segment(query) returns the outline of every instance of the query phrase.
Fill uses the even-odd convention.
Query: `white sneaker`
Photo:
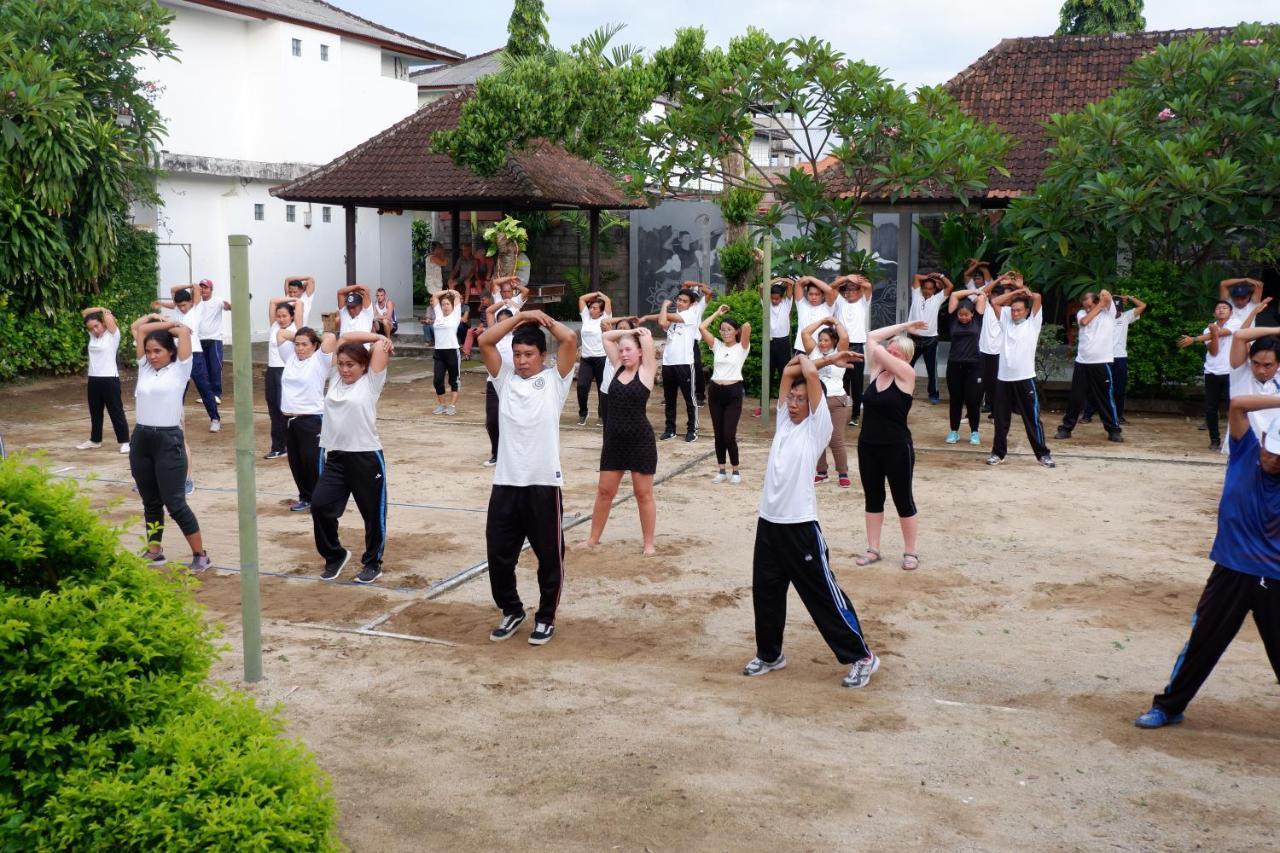
[[[433,410],[433,414],[437,415],[444,414],[446,410],[446,406],[442,404],[436,406]]]
[[[739,472],[734,472],[730,475],[729,482],[732,485],[737,485],[741,483],[741,477]]]
[[[128,454],[130,451],[130,446],[128,442],[120,444],[119,449],[119,454]]]
[[[220,405],[221,403],[222,405],[222,398],[219,396],[215,395],[215,403]]]
[[[97,449],[101,447],[101,443],[87,440],[76,446],[76,449],[81,450]]]
[[[210,420],[209,432],[219,432],[221,428],[220,420]]]
[[[456,415],[457,409],[455,405],[450,405],[445,408],[445,414],[449,416]]]
[[[713,479],[713,484],[721,484],[726,482],[729,478],[727,474],[723,471],[719,471]]]

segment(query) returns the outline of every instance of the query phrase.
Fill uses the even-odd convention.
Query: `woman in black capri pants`
[[[865,514],[868,545],[864,555],[856,560],[857,565],[866,566],[879,561],[887,481],[899,516],[905,548],[901,567],[912,571],[920,565],[916,547],[918,520],[912,493],[914,450],[907,421],[916,382],[916,374],[911,362],[915,345],[909,333],[925,328],[925,321],[914,321],[869,331],[865,357],[870,381],[863,395],[864,415],[857,448],[860,477],[865,496]]]

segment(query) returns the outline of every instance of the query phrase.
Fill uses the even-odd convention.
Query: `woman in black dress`
[[[654,384],[657,365],[652,336],[648,329],[642,327],[634,330],[614,330],[604,333],[603,340],[607,357],[615,372],[609,386],[609,411],[605,425],[598,486],[589,537],[584,544],[588,547],[598,545],[624,472],[630,471],[635,499],[638,507],[645,555],[655,554],[654,540],[656,521],[656,509],[653,496],[653,481],[657,465],[656,439],[646,413],[646,405]]]

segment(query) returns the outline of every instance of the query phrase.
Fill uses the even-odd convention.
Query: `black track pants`
[[[864,386],[865,366],[863,362],[857,362],[845,370],[843,381],[846,394],[850,400],[850,419],[860,417],[862,395]],[[865,354],[865,344],[859,343],[849,343],[849,351]]]
[[[345,511],[349,498],[353,495],[364,522],[365,534],[365,549],[361,559],[362,566],[380,567],[386,540],[386,472],[382,451],[361,451],[357,452],[329,451],[324,454],[320,475],[313,494],[311,512],[317,551],[326,562],[335,561],[342,557],[344,550],[339,538],[339,520]]]
[[[760,518],[757,523],[753,560],[753,600],[758,658],[765,661],[776,661],[782,654],[788,588],[793,585],[822,636],[841,663],[851,664],[868,656],[870,652],[863,639],[861,626],[850,600],[837,584],[830,567],[828,549],[817,522],[779,524]]]
[[[117,444],[129,442],[129,428],[122,402],[121,385],[118,377],[92,377],[88,378],[87,394],[91,425],[90,441],[101,443],[103,438],[104,409],[109,416]]]
[[[994,411],[994,399],[997,387],[999,355],[980,352],[979,357],[981,377],[981,381],[983,388],[983,406]]]
[[[1128,376],[1127,357],[1116,357],[1112,364],[1112,395],[1115,405],[1116,414],[1118,418],[1124,418]],[[1091,418],[1099,411],[1091,399],[1085,406],[1084,414],[1086,418]]]
[[[911,363],[913,367],[922,357],[924,359],[927,379],[927,392],[930,399],[939,397],[937,378],[937,352],[938,336],[930,337],[911,335],[916,347]]]
[[[768,384],[771,395],[778,391],[783,370],[793,356],[792,337],[788,336],[774,337],[770,339],[770,373]],[[775,394],[776,399],[785,396],[787,389],[783,389],[780,394]]]
[[[190,536],[200,530],[196,517],[186,501],[185,488],[187,461],[183,432],[179,427],[152,427],[137,425],[130,441],[130,469],[143,504],[148,542],[160,543],[163,534],[165,509],[176,522],[184,535]]]
[[[281,453],[286,452],[285,434],[285,419],[281,409],[282,379],[283,367],[267,367],[265,378],[265,395],[270,421],[270,451],[274,453]]]
[[[593,381],[597,387],[598,411],[603,397],[600,392],[600,386],[603,381],[606,359],[603,355],[598,357],[583,357],[579,359],[576,381],[579,418],[587,418],[590,389]]]
[[[1262,578],[1215,564],[1193,614],[1191,635],[1177,659],[1168,684],[1163,693],[1154,697],[1153,704],[1171,716],[1182,713],[1205,681],[1242,626],[1245,616],[1251,612],[1276,678],[1280,680],[1280,580]]]
[[[320,435],[323,418],[319,415],[300,415],[286,418],[285,441],[288,461],[293,478],[298,489],[299,499],[306,502],[311,502],[320,473]]]
[[[685,402],[687,413],[687,431],[692,432],[697,430],[697,411],[694,404],[692,382],[692,371],[690,365],[663,365],[661,369],[664,395],[665,431],[675,433],[678,395],[682,396]]]
[[[1027,436],[1037,459],[1049,454],[1050,450],[1046,444],[1041,418],[1037,387],[1034,378],[1012,382],[998,381],[994,409],[995,431],[992,447],[992,454],[1002,459],[1006,456],[1008,434],[1014,409],[1019,408]]]
[[[1204,414],[1211,441],[1216,442],[1220,441],[1219,413],[1223,405],[1229,405],[1230,399],[1230,375],[1206,374],[1204,375],[1205,389],[1205,405]]]
[[[1069,401],[1061,426],[1068,432],[1073,430],[1086,405],[1091,403],[1098,413],[1108,434],[1113,435],[1120,434],[1122,430],[1118,422],[1118,413],[1114,402],[1111,363],[1085,364],[1076,362],[1073,366],[1072,380]]]
[[[524,541],[528,540],[538,562],[539,605],[535,617],[537,622],[554,623],[564,578],[564,546],[562,532],[562,498],[560,487],[539,485],[527,486],[493,485],[486,520],[486,538],[489,580],[494,603],[507,615],[523,613],[524,608],[517,589],[516,566]]]
[[[500,430],[499,423],[499,401],[494,382],[486,382],[485,425],[489,439],[491,451],[491,458],[496,459],[498,450]]]

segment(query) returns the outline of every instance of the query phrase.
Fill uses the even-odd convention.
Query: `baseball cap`
[[[1263,434],[1263,447],[1269,452],[1275,454],[1280,454],[1280,415],[1272,418],[1271,422],[1267,426]]]
[[[1230,294],[1234,297],[1242,297],[1251,295],[1253,289],[1250,285],[1244,284],[1238,284],[1230,287]]]
[[[213,282],[207,278],[199,280],[198,285],[202,286],[206,285],[213,286]]]
[[[361,304],[363,300],[361,295],[355,292],[351,292],[346,295],[345,302],[348,305]]]

